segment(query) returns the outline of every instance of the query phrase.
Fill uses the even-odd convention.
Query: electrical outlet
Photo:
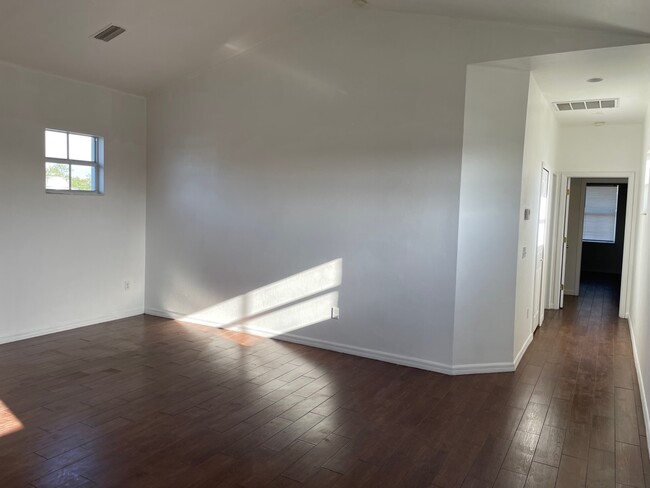
[[[125,291],[129,291],[131,286],[130,283],[131,282],[127,280],[125,281],[124,282],[124,289]]]
[[[337,307],[332,307],[331,310],[331,319],[339,320],[339,308]]]

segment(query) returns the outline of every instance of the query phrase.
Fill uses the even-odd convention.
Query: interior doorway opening
[[[630,246],[631,239],[634,174],[628,175],[565,175],[563,180],[565,189],[563,230],[559,244],[562,257],[559,273],[560,279],[558,290],[560,307],[564,304],[565,296],[579,296],[584,287],[599,283],[614,289],[619,299],[619,317],[626,317],[628,313],[628,290]]]
[[[535,257],[535,281],[533,289],[533,317],[532,330],[534,331],[543,324],[545,313],[545,306],[547,289],[543,286],[546,279],[547,242],[549,234],[550,214],[551,214],[550,201],[552,194],[552,186],[554,178],[548,168],[542,166],[541,177],[536,246]]]

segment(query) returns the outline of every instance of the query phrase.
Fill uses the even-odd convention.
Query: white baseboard
[[[140,308],[120,313],[92,318],[81,321],[63,324],[51,328],[35,330],[23,333],[1,336],[0,337],[0,344],[9,343],[50,334],[74,329],[98,324],[111,321],[123,319],[143,314],[144,310],[141,308]]]
[[[275,338],[278,339],[313,347],[324,349],[381,361],[449,375],[455,374],[453,367],[447,364],[401,355],[333,342],[310,338],[293,334],[285,334]]]
[[[266,337],[318,348],[386,362],[449,375],[460,375],[503,372],[513,372],[516,368],[516,363],[490,363],[453,365],[407,356],[328,341],[306,337],[290,333],[283,333],[279,335],[276,331],[272,331],[246,327],[230,326],[198,317],[171,311],[146,308],[145,313],[150,315],[172,319],[190,323],[242,332],[257,336]],[[532,334],[524,348],[523,352],[532,339]]]
[[[647,428],[649,424],[650,417],[648,409],[647,399],[645,391],[642,373],[639,361],[633,323],[628,313],[628,320],[632,345],[633,355],[635,367],[637,375],[643,413],[644,417],[644,422]],[[648,449],[650,449],[650,436],[647,440]]]
[[[149,308],[145,308],[144,313],[153,316],[171,319],[183,322],[188,323],[229,330],[231,331],[245,333],[261,337],[270,338],[272,337],[277,338],[277,332],[248,326],[244,327],[238,326],[233,326],[228,324],[207,319],[191,315],[186,315],[182,313],[166,310],[162,310]]]
[[[517,368],[523,356],[528,348],[532,342],[534,338],[534,334],[532,331],[524,343],[520,350],[515,357],[513,365],[514,365],[513,371]]]

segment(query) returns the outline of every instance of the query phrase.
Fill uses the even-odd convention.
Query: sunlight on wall
[[[250,331],[256,333],[268,334],[269,336],[273,336],[288,333],[295,330],[331,319],[331,307],[338,307],[338,292],[331,292],[312,299],[306,300],[290,306],[250,319],[245,320],[242,324],[230,327],[228,329],[238,330],[242,332]]]
[[[20,431],[24,429],[24,425],[20,421],[12,412],[6,405],[5,403],[0,400],[0,438],[10,434]]]
[[[220,303],[192,313],[182,318],[183,321],[216,325],[232,330],[255,333],[269,337],[285,333],[330,319],[332,307],[338,307],[338,292],[323,293],[340,286],[342,278],[342,259],[336,259]]]
[[[258,44],[250,39],[241,38],[232,39],[217,49],[214,55],[214,62],[218,63],[223,60],[235,57],[247,52],[246,62],[259,67],[268,73],[273,73],[282,77],[298,89],[317,91],[321,95],[347,96],[348,92],[340,87],[330,79],[326,78],[322,72],[316,72],[298,64],[291,63],[258,50],[252,49]]]

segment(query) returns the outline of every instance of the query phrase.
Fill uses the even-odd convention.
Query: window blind
[[[604,186],[587,185],[586,190],[585,209],[583,229],[583,240],[592,242],[615,243],[616,237],[616,224],[618,197],[618,185]]]

